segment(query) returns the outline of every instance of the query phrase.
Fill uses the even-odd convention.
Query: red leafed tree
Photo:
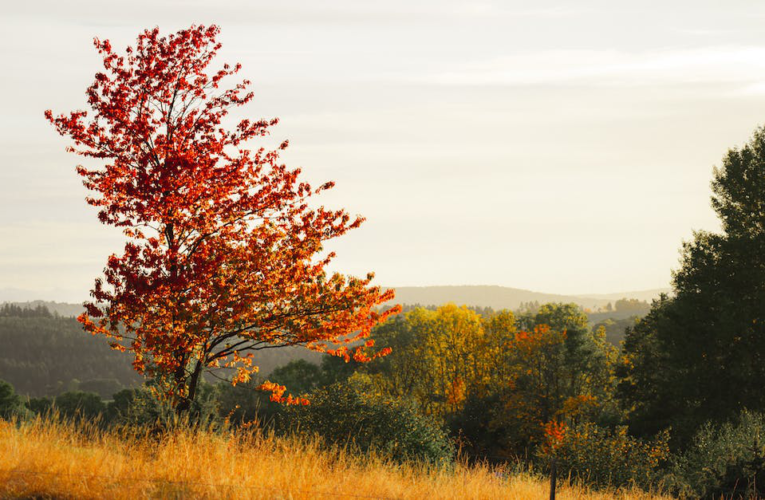
[[[46,110],[47,119],[75,144],[68,150],[103,161],[102,168],[76,168],[92,195],[87,201],[98,208],[101,222],[122,228],[127,239],[123,255],[112,255],[91,293],[94,299],[78,319],[87,331],[112,337],[113,348],[133,351],[135,370],[154,378],[178,411],[187,410],[192,403],[203,371],[214,368],[234,369],[233,383],[247,381],[255,370],[253,351],[284,346],[298,346],[363,361],[386,352],[370,353],[371,341],[349,349],[369,334],[371,328],[397,309],[378,314],[374,307],[393,298],[393,293],[371,285],[372,274],[363,279],[327,274],[325,269],[334,254],[323,254],[322,243],[359,226],[364,219],[350,217],[345,211],[310,207],[309,198],[334,185],[330,182],[316,189],[299,180],[300,169],[289,169],[278,161],[287,141],[274,150],[245,148],[246,141],[264,136],[277,120],[242,120],[227,130],[222,124],[231,109],[247,104],[252,98],[247,79],[233,85],[223,85],[240,70],[240,64],[207,71],[220,46],[216,39],[220,28],[196,26],[162,37],[157,29],[143,31],[122,56],[114,51],[109,41],[93,41],[105,65],[86,92],[92,113],[77,111],[56,116]],[[266,382],[274,400],[300,401],[283,395],[284,388]]]

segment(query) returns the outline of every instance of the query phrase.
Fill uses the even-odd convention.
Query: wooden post
[[[550,483],[550,500],[555,500],[556,486],[556,457],[553,456],[551,460]]]

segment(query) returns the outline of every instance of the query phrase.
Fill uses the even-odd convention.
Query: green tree
[[[221,383],[216,386],[219,417],[227,420],[234,425],[247,424],[258,422],[263,426],[271,426],[283,405],[270,401],[268,394],[256,389],[264,380],[255,378],[248,382],[234,386],[227,383]]]
[[[765,410],[762,388],[765,382],[765,131],[759,128],[743,148],[729,150],[720,167],[714,169],[712,205],[722,222],[722,233],[696,232],[692,241],[684,243],[680,268],[673,275],[674,298],[654,302],[651,313],[628,332],[620,372],[620,393],[626,407],[631,412],[630,423],[636,432],[651,433],[672,426],[674,445],[683,444],[702,423],[709,420],[721,422],[733,417],[745,408],[755,411]]]
[[[650,310],[650,306],[647,302],[636,299],[628,299],[624,298],[616,301],[615,306],[615,310],[618,312],[625,312],[641,316],[645,314]]]
[[[337,383],[341,383],[345,381],[359,370],[364,371],[369,365],[357,362],[351,358],[347,361],[342,358],[334,356],[323,355],[320,363],[321,376],[318,385],[323,387]],[[395,322],[396,316],[386,323]],[[380,359],[374,361],[375,364],[379,364]]]
[[[616,359],[616,352],[611,345],[606,343],[604,332],[592,331],[588,325],[588,318],[576,304],[551,303],[543,305],[536,315],[531,329],[545,325],[549,326],[551,331],[561,334],[565,333],[563,344],[560,354],[564,373],[560,374],[564,392],[568,398],[583,394],[589,394],[599,399],[601,404],[610,399],[612,394],[611,363]]]
[[[321,380],[321,369],[317,365],[301,359],[291,361],[291,362],[273,371],[270,377],[273,381],[286,387],[288,391],[295,395],[305,395],[312,392],[319,384]]]
[[[640,316],[631,316],[626,318],[620,319],[607,318],[594,324],[592,330],[597,332],[601,327],[603,328],[608,341],[615,346],[617,346],[624,340],[627,329],[634,326]]]

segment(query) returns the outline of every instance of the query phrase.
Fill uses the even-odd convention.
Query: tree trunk
[[[188,379],[188,393],[179,403],[176,407],[176,413],[179,415],[186,413],[190,410],[192,404],[195,398],[199,380],[202,372],[202,362],[198,360],[194,369]]]
[[[556,492],[557,466],[557,461],[554,455],[551,461],[550,484],[550,500],[555,500],[556,496]]]

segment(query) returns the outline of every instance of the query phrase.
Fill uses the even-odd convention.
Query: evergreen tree
[[[706,420],[721,421],[734,417],[741,409],[764,410],[765,406],[762,389],[765,384],[765,221],[765,129],[759,129],[744,148],[730,150],[724,159],[721,167],[714,169],[712,205],[722,223],[722,233],[696,232],[693,241],[684,243],[680,269],[673,274],[674,298],[654,302],[652,312],[627,334],[621,374],[620,392],[630,414],[632,428],[641,433],[652,433],[671,425],[676,444],[681,444]]]

